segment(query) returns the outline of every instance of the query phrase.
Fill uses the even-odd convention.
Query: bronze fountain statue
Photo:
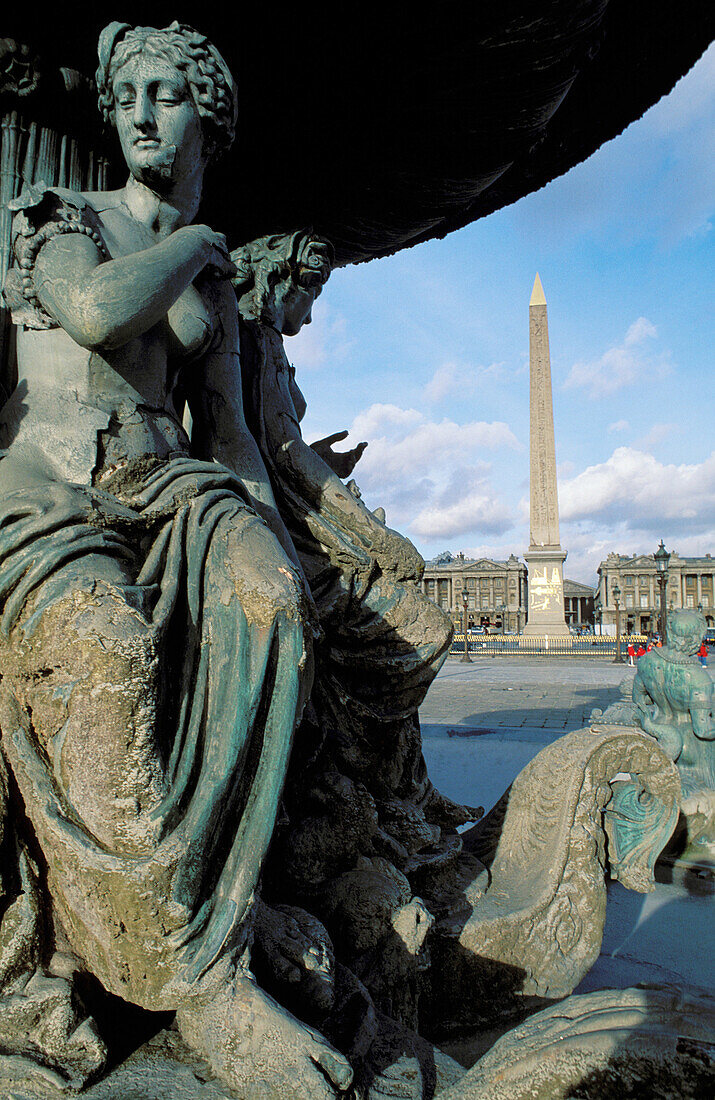
[[[540,753],[488,816],[443,798],[428,781],[416,711],[448,652],[452,625],[420,589],[422,562],[414,547],[365,506],[349,477],[364,445],[342,455],[331,448],[341,432],[309,448],[299,430],[305,406],[282,343],[305,323],[335,261],[331,244],[308,229],[262,237],[229,251],[224,236],[196,222],[206,167],[233,139],[238,105],[234,78],[207,38],[178,22],[163,30],[113,23],[100,35],[97,80],[100,108],[117,129],[129,176],[120,190],[74,190],[38,181],[13,200],[12,263],[4,291],[16,328],[17,379],[0,415],[0,1070],[36,1072],[51,1095],[100,1082],[114,1054],[100,1005],[113,997],[148,1014],[173,1013],[182,1057],[208,1068],[226,1094],[243,1097],[430,1096],[459,1085],[464,1071],[434,1045],[444,1035],[568,995],[598,955],[605,910],[605,869],[639,891],[651,889],[654,860],[674,829],[679,795],[678,771],[652,738],[606,724],[571,735]]]

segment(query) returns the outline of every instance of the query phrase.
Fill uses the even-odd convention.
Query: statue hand
[[[348,430],[343,430],[315,442],[310,445],[315,452],[338,477],[343,478],[349,477],[367,446],[367,442],[360,442],[357,446],[346,452],[337,452],[332,449],[334,443],[344,440],[348,435]]]
[[[201,252],[204,259],[204,272],[218,278],[232,278],[236,273],[236,267],[230,255],[225,235],[212,230],[209,226],[201,224],[192,224],[175,231],[189,239],[196,249]]]

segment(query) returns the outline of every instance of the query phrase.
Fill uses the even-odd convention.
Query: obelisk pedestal
[[[540,279],[537,273],[529,306],[530,339],[530,546],[525,558],[528,568],[528,620],[524,632],[526,636],[571,636],[565,621],[563,589],[563,563],[567,555],[561,548],[560,541],[548,324],[546,301]]]

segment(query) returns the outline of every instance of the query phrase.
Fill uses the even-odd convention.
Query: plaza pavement
[[[528,761],[547,744],[566,733],[586,725],[594,708],[604,709],[619,697],[622,681],[627,681],[629,693],[635,669],[600,659],[508,657],[477,657],[470,666],[450,657],[434,681],[420,710],[425,758],[433,781],[444,793],[459,801],[489,809]]]
[[[618,698],[623,680],[629,688],[636,670],[601,659],[502,657],[477,657],[470,666],[450,657],[431,686],[420,712],[424,753],[430,777],[440,791],[459,802],[490,808],[526,764],[547,744],[566,733],[586,725],[594,706],[603,709]],[[619,883],[609,883],[606,921],[601,955],[576,992],[584,992],[608,986],[622,988],[642,982],[695,985],[712,991],[715,986],[715,897],[692,894],[685,887],[658,883],[654,892],[643,896],[624,889]]]
[[[619,686],[625,678],[631,683],[636,670],[625,664],[617,665],[608,659],[521,657],[473,657],[471,665],[463,664],[458,657],[448,659],[431,687],[420,713],[423,727],[498,729],[536,728],[555,731],[556,735],[586,725],[594,706],[603,709],[619,697]]]

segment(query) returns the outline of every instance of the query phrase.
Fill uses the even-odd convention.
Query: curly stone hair
[[[686,654],[695,655],[701,646],[707,627],[705,617],[695,610],[683,609],[671,613],[668,618],[667,623],[668,646]]]
[[[329,241],[313,234],[311,229],[303,229],[290,234],[268,236],[250,242],[232,251],[231,256],[237,268],[237,273],[232,280],[243,316],[259,321],[271,321],[270,304],[273,288],[284,279],[292,278],[297,285],[307,289],[323,287],[330,274],[334,263],[334,249]]]
[[[113,81],[117,71],[134,57],[148,52],[167,60],[185,76],[200,117],[207,145],[207,155],[213,157],[228,149],[234,140],[237,115],[237,100],[235,83],[221,55],[205,36],[186,25],[175,22],[166,28],[140,27],[114,22],[106,27],[100,36],[98,47],[99,63],[96,75],[99,107],[105,122],[115,125],[115,109]]]

